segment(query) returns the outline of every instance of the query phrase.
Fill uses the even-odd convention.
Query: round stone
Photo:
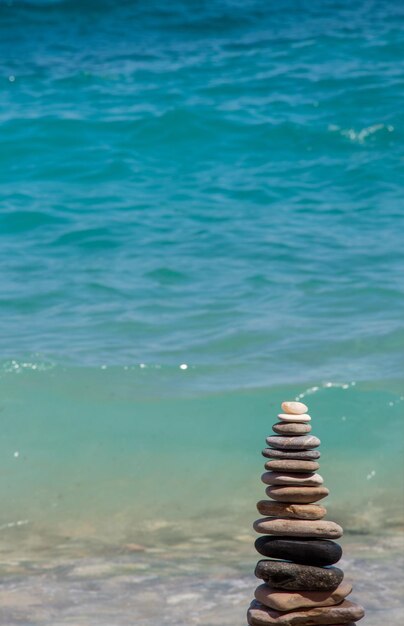
[[[320,458],[321,454],[318,450],[296,450],[290,451],[282,450],[278,450],[274,448],[266,448],[262,451],[262,455],[267,458],[277,459],[282,460],[315,460]]]
[[[313,608],[319,606],[331,606],[341,603],[352,591],[352,585],[344,581],[334,591],[312,592],[291,592],[276,590],[265,584],[261,585],[256,589],[255,594],[256,599],[263,605],[278,611],[290,611],[305,608]]]
[[[262,579],[272,587],[276,589],[280,589],[296,591],[333,591],[341,584],[344,575],[342,570],[336,567],[320,567],[309,565],[304,565],[282,561],[262,560],[257,563],[255,571],[256,577]]]
[[[327,512],[326,508],[322,506],[314,504],[299,504],[276,502],[269,500],[262,500],[257,503],[257,508],[259,513],[264,516],[272,516],[280,518],[310,520],[318,520],[324,518]]]
[[[308,412],[308,407],[304,404],[300,402],[294,401],[284,401],[281,405],[282,410],[287,414],[298,415],[304,414]]]
[[[288,612],[282,612],[269,608],[255,600],[251,604],[247,614],[247,621],[250,626],[264,626],[268,625],[283,626],[328,626],[332,625],[337,626],[342,624],[346,626],[354,626],[352,620],[360,620],[364,615],[364,610],[361,606],[345,600],[340,604],[332,606],[324,606],[299,610]]]
[[[277,449],[286,450],[291,450],[289,449],[298,450],[307,450],[318,447],[321,442],[318,438],[312,435],[304,435],[300,436],[291,436],[287,437],[281,436],[273,436],[267,437],[266,442],[271,446]]]
[[[271,498],[277,501],[283,502],[300,503],[307,504],[319,501],[329,495],[329,490],[325,487],[322,486],[318,487],[296,486],[274,486],[266,487],[266,494]]]
[[[278,413],[278,417],[281,421],[290,422],[307,422],[311,421],[311,416],[305,413],[306,414],[298,414],[300,415],[295,414],[281,413],[279,415]]]
[[[289,436],[306,434],[311,431],[311,425],[307,423],[282,422],[281,422],[273,424],[272,429],[275,433],[286,436]]]
[[[261,477],[262,483],[269,485],[294,485],[317,486],[323,484],[324,480],[319,474],[313,473],[297,473],[277,472],[269,471],[264,473]]]
[[[268,470],[283,472],[299,473],[303,473],[314,472],[319,468],[319,463],[312,461],[290,460],[272,460],[265,463],[265,468]]]
[[[308,539],[300,537],[296,538],[284,536],[274,537],[263,536],[258,538],[255,543],[256,550],[262,555],[270,558],[287,560],[306,565],[325,566],[334,564],[339,561],[342,555],[342,550],[341,546],[333,541],[325,539]]]
[[[326,520],[310,520],[290,519],[267,517],[257,520],[254,524],[254,528],[258,533],[278,535],[292,536],[302,538],[335,539],[340,538],[343,534],[343,528],[334,522]]]

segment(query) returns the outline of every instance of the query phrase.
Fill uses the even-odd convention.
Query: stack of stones
[[[266,471],[262,476],[263,483],[267,485],[266,493],[270,500],[263,500],[257,503],[258,512],[265,517],[254,522],[254,530],[263,535],[256,540],[255,546],[257,551],[266,558],[258,562],[255,573],[264,583],[257,588],[247,616],[249,626],[279,625],[277,626],[350,625],[365,615],[362,607],[345,599],[352,592],[352,586],[344,580],[343,570],[333,566],[340,559],[342,552],[341,546],[333,540],[342,536],[343,530],[337,523],[324,520],[327,510],[317,503],[328,495],[329,491],[323,484],[323,479],[318,473],[320,452],[315,450],[320,444],[320,440],[311,434],[310,417],[307,413],[308,408],[300,402],[283,402],[279,422],[272,427],[276,435],[267,438],[268,447],[262,453],[268,460],[265,465]]]

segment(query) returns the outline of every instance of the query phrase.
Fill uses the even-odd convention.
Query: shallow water
[[[239,2],[235,1],[126,3],[29,0],[0,5],[1,132],[0,177],[2,204],[0,214],[1,314],[0,397],[2,432],[0,447],[1,623],[26,625],[159,623],[219,625],[241,622],[254,587],[251,525],[257,500],[262,497],[260,452],[283,399],[299,397],[309,404],[314,432],[322,439],[321,473],[332,492],[327,500],[328,514],[346,529],[345,565],[354,579],[357,599],[366,605],[369,626],[383,619],[396,626],[404,620],[400,600],[401,534],[404,528],[403,213],[401,209],[403,8],[396,1]]]
[[[99,624],[103,626],[138,624],[149,626],[157,622],[170,626],[196,624],[215,626],[245,623],[243,619],[257,581],[253,576],[254,560],[249,543],[238,538],[236,551],[233,541],[204,541],[196,539],[191,542],[145,550],[141,546],[127,545],[109,555],[77,558],[67,546],[60,546],[59,553],[44,554],[34,559],[12,560],[3,565],[3,580],[0,592],[2,622],[11,625],[79,625]],[[365,606],[367,611],[365,623],[369,626],[376,626],[388,616],[390,626],[401,626],[404,615],[402,588],[402,569],[404,565],[403,534],[384,537],[370,536],[363,540],[343,540],[345,551],[350,556],[340,561],[347,578],[355,583],[351,599]]]

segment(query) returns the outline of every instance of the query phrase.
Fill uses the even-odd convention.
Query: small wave
[[[0,365],[0,372],[7,373],[14,373],[19,374],[25,371],[48,371],[55,368],[56,364],[51,361],[47,360],[19,360],[13,359],[6,361]]]
[[[306,396],[313,395],[325,389],[337,388],[341,389],[346,390],[356,385],[355,380],[349,383],[337,382],[333,382],[329,381],[323,383],[320,385],[313,386],[306,389],[302,392],[296,396],[296,400],[298,401],[306,397]]]
[[[355,143],[364,144],[368,138],[380,132],[391,133],[395,130],[393,125],[387,125],[382,123],[378,123],[364,128],[358,131],[353,128],[344,129],[338,126],[333,124],[329,125],[328,130],[331,132],[337,133]]]

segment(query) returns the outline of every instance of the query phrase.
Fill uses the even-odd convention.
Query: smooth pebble
[[[269,500],[262,500],[257,503],[257,509],[260,514],[266,516],[270,516],[289,519],[316,520],[324,518],[327,513],[327,509],[321,505],[311,504],[304,504],[286,503]]]
[[[274,486],[266,487],[266,494],[273,499],[281,502],[302,503],[307,504],[319,501],[329,495],[329,490],[325,487],[287,486]]]
[[[281,414],[278,414],[278,418],[282,421],[289,422],[307,422],[311,421],[311,417],[308,413],[296,415],[298,414],[279,413]]]
[[[308,411],[308,407],[303,403],[296,401],[284,401],[281,405],[282,410],[287,414],[291,414],[295,415],[306,414]]]
[[[313,472],[320,468],[319,463],[313,461],[309,461],[295,460],[272,460],[265,463],[265,468],[268,470],[281,472],[300,473],[304,473]]]
[[[286,485],[284,486],[293,485],[318,486],[323,484],[324,480],[318,473],[292,473],[268,471],[261,476],[262,483],[269,485]]]
[[[288,436],[299,435],[306,434],[310,432],[312,428],[310,424],[302,422],[303,423],[287,422],[281,422],[275,423],[272,427],[272,429],[275,433]]]
[[[268,625],[283,626],[326,626],[342,624],[346,626],[352,625],[352,620],[360,620],[364,615],[364,610],[361,606],[345,600],[341,604],[334,606],[319,607],[308,609],[304,609],[300,611],[282,612],[271,609],[256,601],[251,603],[247,616],[247,621],[250,626],[264,626]]]
[[[291,536],[312,538],[333,539],[340,538],[343,534],[343,530],[341,526],[332,521],[324,520],[310,520],[288,519],[267,517],[257,520],[254,524],[254,529],[259,533],[273,534],[287,536]]]
[[[266,438],[266,442],[271,446],[277,449],[286,450],[294,449],[295,450],[309,450],[315,448],[319,446],[321,442],[318,438],[312,435],[292,436],[287,437],[274,435]]]
[[[261,585],[256,589],[255,594],[256,599],[264,605],[270,608],[280,611],[290,611],[302,608],[311,608],[319,606],[330,606],[338,604],[344,600],[352,591],[352,585],[344,580],[334,591],[312,592],[289,592],[276,590],[265,584]]]

